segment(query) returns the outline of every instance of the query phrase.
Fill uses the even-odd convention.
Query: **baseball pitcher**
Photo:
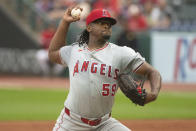
[[[65,43],[69,25],[73,22],[80,20],[80,16],[76,17],[72,17],[71,12],[73,8],[68,8],[65,12],[63,17],[51,42],[49,49],[49,56],[50,60],[69,68],[70,88],[69,93],[65,101],[64,106],[59,116],[53,129],[53,131],[131,131],[117,120],[111,117],[111,113],[115,95],[119,86],[124,94],[133,102],[142,106],[156,99],[161,87],[161,77],[158,71],[148,64],[140,54],[135,52],[134,50],[125,46],[121,47],[115,44],[108,42],[112,32],[112,26],[116,24],[116,20],[112,17],[108,11],[104,9],[95,9],[87,16],[86,23],[86,27],[79,39],[79,40],[72,44],[67,47]],[[145,76],[151,85],[151,91],[147,92],[143,89],[141,84],[133,80],[129,72]],[[79,7],[75,7],[82,11],[83,9]]]

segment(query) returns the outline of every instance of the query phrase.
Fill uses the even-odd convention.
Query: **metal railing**
[[[33,31],[38,32],[40,31],[47,26],[50,22],[51,21],[44,12],[41,12],[37,10],[36,9],[34,5],[34,4],[33,0],[4,0],[5,4],[6,2],[7,7],[11,9],[11,10],[15,12],[15,14],[19,16],[24,22],[28,24]]]

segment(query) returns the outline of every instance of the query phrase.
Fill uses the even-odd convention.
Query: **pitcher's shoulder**
[[[114,43],[109,43],[110,47],[113,48],[121,48],[121,46],[119,46]]]
[[[121,51],[119,50],[124,50],[129,47],[124,46],[120,46],[116,44],[112,43],[110,43],[110,47],[113,49],[115,49]]]

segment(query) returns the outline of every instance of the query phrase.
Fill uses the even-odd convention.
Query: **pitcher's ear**
[[[88,27],[85,29],[89,32],[93,31],[92,30],[92,25],[90,24],[86,26]]]

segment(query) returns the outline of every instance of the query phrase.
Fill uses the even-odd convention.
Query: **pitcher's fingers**
[[[71,10],[72,12],[72,9],[77,8],[79,6],[75,3],[73,4],[69,7]],[[70,11],[70,13],[71,13],[71,12]]]
[[[80,20],[80,16],[72,19],[74,19],[74,23],[75,22]]]
[[[70,15],[71,15],[72,8],[68,8],[67,10],[67,14]]]
[[[79,7],[81,6],[77,6],[74,8],[79,9],[82,11],[83,11],[83,8]]]
[[[72,5],[70,7],[69,6],[67,10],[68,12],[67,11],[68,15],[71,15],[72,8],[73,10],[76,6],[76,4],[74,4]]]

